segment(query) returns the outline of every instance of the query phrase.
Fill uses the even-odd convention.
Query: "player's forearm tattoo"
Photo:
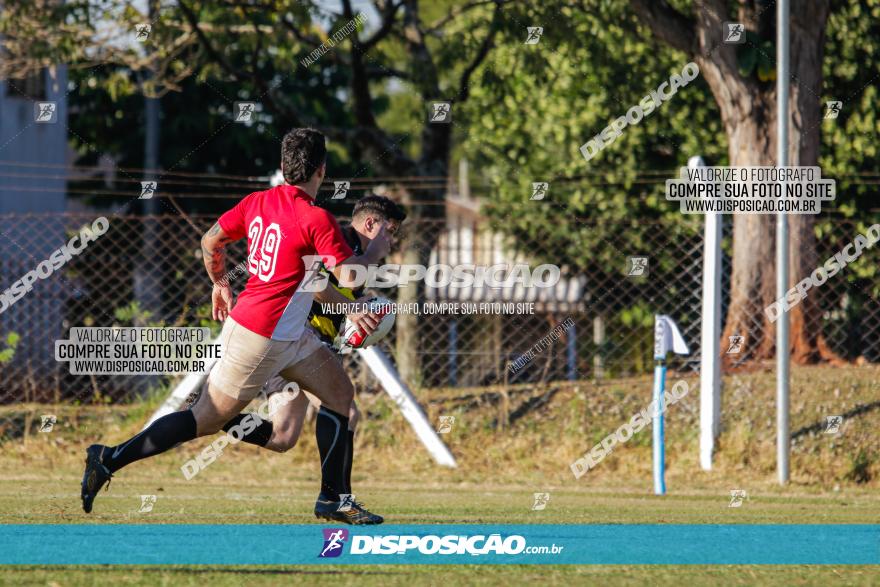
[[[217,238],[221,230],[219,223],[215,223],[215,225],[202,237],[201,244],[204,262],[211,281],[216,284],[222,280],[225,273],[226,259],[225,246],[233,240],[225,236]]]

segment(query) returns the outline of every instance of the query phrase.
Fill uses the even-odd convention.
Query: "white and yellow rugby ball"
[[[395,321],[395,315],[393,311],[392,304],[388,299],[381,297],[374,297],[367,300],[370,310],[380,316],[380,322],[376,330],[368,336],[346,317],[342,325],[337,343],[341,349],[357,349],[364,348],[374,345],[384,338],[393,328]]]

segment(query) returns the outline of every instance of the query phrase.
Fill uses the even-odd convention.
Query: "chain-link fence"
[[[425,304],[477,304],[477,313],[424,311],[417,317],[415,338],[392,335],[381,346],[396,360],[408,352],[415,363],[405,374],[412,387],[471,386],[576,379],[607,379],[648,372],[653,364],[653,314],[666,314],[676,320],[693,353],[676,366],[696,368],[699,358],[703,239],[698,223],[683,223],[644,232],[652,237],[643,251],[619,251],[620,265],[600,272],[581,272],[564,268],[559,284],[540,293],[533,288],[422,288],[419,300]],[[106,402],[135,397],[155,387],[162,394],[174,378],[147,376],[90,376],[69,374],[68,365],[54,359],[54,340],[67,338],[69,327],[121,325],[218,326],[210,320],[210,283],[204,273],[199,237],[215,220],[215,216],[108,216],[110,229],[46,278],[37,278],[31,290],[4,304],[0,319],[0,398],[4,404],[23,402]],[[811,292],[821,312],[821,334],[830,351],[845,360],[880,361],[880,307],[874,293],[880,280],[876,271],[857,272],[848,267]],[[538,242],[517,243],[515,248],[477,222],[465,229],[442,220],[408,225],[406,247],[421,250],[432,263],[488,265],[521,261],[533,266],[528,250],[538,259],[554,256]],[[0,292],[42,263],[99,214],[0,215]],[[848,221],[826,221],[818,238],[819,260],[831,257],[858,234],[858,226]],[[728,217],[724,241],[722,308],[725,312],[730,298],[730,234]],[[229,268],[245,259],[245,245],[241,241],[229,249]],[[516,303],[533,303],[534,313],[516,312]],[[388,258],[389,263],[402,262],[402,250]],[[246,279],[241,274],[232,284],[240,291]],[[401,339],[417,341],[412,349],[397,344]],[[396,290],[382,290],[382,295],[396,300]],[[763,334],[753,330],[742,334],[748,339]]]

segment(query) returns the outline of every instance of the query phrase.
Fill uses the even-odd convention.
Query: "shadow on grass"
[[[868,413],[872,411],[880,408],[880,401],[870,403],[858,406],[847,412],[842,415],[845,420]],[[817,422],[811,425],[803,427],[791,434],[791,438],[794,439],[804,436],[825,431],[826,422]]]

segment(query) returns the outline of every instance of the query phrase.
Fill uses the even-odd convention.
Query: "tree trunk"
[[[736,356],[722,355],[725,360],[759,360],[771,358],[775,352],[775,327],[763,310],[776,300],[775,215],[742,215],[733,217],[733,248],[730,304],[722,340],[724,350],[729,336],[740,335],[745,337],[744,353]],[[719,105],[729,142],[730,166],[771,166],[776,164],[776,85],[743,78],[736,72],[729,47],[695,57]],[[792,10],[791,37],[791,85],[789,106],[791,113],[789,160],[791,166],[817,166],[820,143],[822,67],[825,26],[828,14],[828,0],[796,3]],[[815,290],[790,311],[792,359],[798,363],[814,363],[824,358],[836,360],[821,336],[821,315]],[[791,271],[789,287],[810,274],[818,265],[813,215],[789,215],[790,234],[789,255]],[[698,17],[702,45],[710,39],[708,30],[721,29],[713,16]],[[760,28],[756,22],[749,23],[748,14],[741,13],[741,18],[752,31]]]
[[[775,217],[768,215],[736,215],[733,219],[733,242],[731,296],[721,347],[726,351],[728,337],[735,335],[745,336],[743,354],[735,357],[739,360],[770,357],[773,351],[772,326],[762,310],[775,300]],[[775,130],[775,98],[758,93],[743,100],[737,99],[721,107],[722,114],[729,139],[729,158],[731,166],[765,166],[774,164],[776,143]],[[747,109],[741,108],[746,103]]]
[[[444,189],[415,190],[407,199],[408,216],[405,226],[406,239],[401,246],[404,264],[429,265],[431,253],[438,241],[446,216],[445,206],[436,204],[446,200],[446,185],[444,181]],[[425,122],[420,138],[421,153],[413,175],[421,177],[437,177],[448,178],[452,139],[452,124],[440,124]],[[398,370],[403,380],[411,384],[420,385],[423,380],[418,352],[420,344],[418,323],[421,317],[413,314],[401,313],[396,318],[396,357]],[[423,96],[433,95],[438,97],[436,72],[425,47],[414,53],[416,62],[421,63],[428,74],[427,89],[423,89]],[[423,280],[399,288],[397,301],[401,304],[421,304],[425,299],[425,285]],[[413,29],[410,33],[421,38],[421,31]],[[428,103],[427,98],[424,105],[427,111]],[[453,101],[453,118],[455,115],[455,106]]]
[[[431,255],[445,226],[443,215],[439,215],[437,210],[428,214],[418,203],[409,207],[415,211],[413,220],[408,217],[405,223],[406,236],[400,247],[402,254],[401,264],[416,264],[428,267],[431,261]],[[403,379],[409,384],[418,387],[424,379],[419,353],[421,346],[419,326],[424,317],[407,311],[398,314],[395,321],[396,341],[396,358],[398,371]],[[417,280],[397,288],[397,303],[406,307],[421,306],[426,297],[424,280]],[[435,336],[436,333],[422,329],[426,336]],[[444,214],[446,209],[441,206],[432,206]]]
[[[667,3],[650,0],[631,0],[631,4],[639,18],[652,29],[657,38],[692,57],[698,65],[718,104],[728,138],[730,166],[776,165],[776,84],[758,81],[754,74],[743,77],[738,71],[737,46],[723,43],[723,23],[731,18],[728,0],[705,0],[695,5],[693,16],[680,12]],[[734,218],[732,292],[721,346],[726,349],[727,337],[737,334],[745,337],[745,355],[723,355],[723,360],[769,359],[775,351],[774,327],[762,310],[775,300],[775,216],[738,215]],[[790,32],[791,116],[789,166],[817,166],[820,146],[822,72],[825,32],[829,11],[829,0],[794,0],[791,7]],[[821,334],[821,315],[815,291],[791,311],[791,350],[795,363],[810,363],[823,359],[840,360],[828,348]],[[814,227],[815,217],[811,215],[789,215],[791,285],[812,272],[818,264]],[[775,38],[775,15],[765,2],[738,1],[737,21],[762,38]]]
[[[809,6],[809,10],[792,10],[791,37],[791,63],[794,76],[791,89],[790,104],[792,113],[790,137],[790,157],[801,166],[818,166],[821,141],[822,105],[820,99],[823,83],[822,66],[824,55],[825,32],[830,3],[823,1]],[[791,311],[791,344],[792,360],[799,364],[815,363],[821,360],[828,360],[837,363],[843,362],[828,346],[822,334],[821,309],[818,303],[819,291],[811,291],[809,296]],[[791,275],[794,283],[812,273],[821,263],[818,256],[815,232],[815,215],[798,215],[789,217]]]

